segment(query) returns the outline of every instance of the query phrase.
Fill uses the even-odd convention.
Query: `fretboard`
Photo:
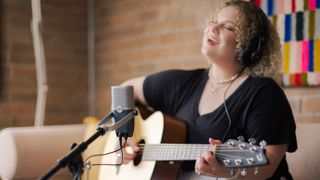
[[[195,160],[203,154],[209,151],[213,151],[214,147],[213,145],[207,144],[145,144],[142,148],[143,153],[142,158],[142,160],[147,161],[180,161],[191,160]]]

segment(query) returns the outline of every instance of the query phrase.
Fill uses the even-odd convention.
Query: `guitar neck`
[[[203,154],[209,151],[213,151],[214,150],[214,146],[209,144],[140,144],[142,150],[140,151],[143,151],[142,160],[147,161],[178,161],[195,160]]]

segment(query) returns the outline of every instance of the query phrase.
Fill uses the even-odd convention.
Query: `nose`
[[[219,25],[214,23],[212,23],[212,25],[211,23],[209,27],[208,27],[211,32],[216,33],[218,34],[219,30],[218,27],[219,29]]]

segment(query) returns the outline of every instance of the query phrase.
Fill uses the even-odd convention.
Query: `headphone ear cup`
[[[244,48],[240,62],[242,66],[248,67],[253,65],[258,61],[259,57],[262,54],[260,53],[262,42],[262,37],[260,36],[255,36],[257,37],[252,38]]]

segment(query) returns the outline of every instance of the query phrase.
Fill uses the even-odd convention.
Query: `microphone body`
[[[120,121],[126,116],[134,111],[134,93],[133,86],[112,86],[112,108],[113,118],[115,122],[116,123]],[[134,118],[132,118],[123,126],[116,130],[116,134],[119,138],[119,136],[124,137],[132,137],[134,129]]]

